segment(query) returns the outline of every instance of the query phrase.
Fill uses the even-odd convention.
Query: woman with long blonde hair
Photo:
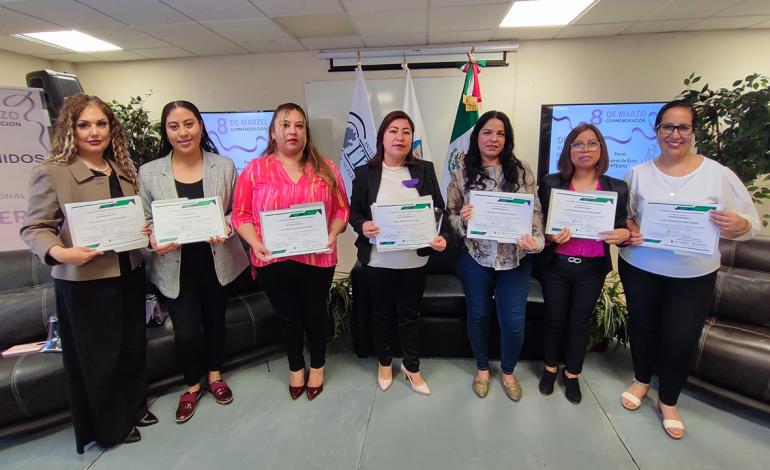
[[[341,176],[335,165],[320,154],[313,144],[306,114],[298,104],[285,103],[277,107],[270,124],[270,141],[264,155],[251,161],[238,177],[233,201],[232,222],[239,236],[251,246],[251,263],[255,267],[261,283],[278,317],[289,361],[289,390],[291,398],[296,400],[305,390],[310,401],[316,398],[323,390],[328,318],[327,301],[337,259],[336,247],[338,235],[344,231],[348,221],[350,209]],[[295,205],[322,202],[325,209],[328,234],[327,250],[323,252],[277,258],[271,257],[264,243],[259,213],[268,210],[286,209]],[[306,335],[310,353],[310,369],[306,376],[303,348]]]
[[[147,383],[146,372],[144,314],[144,268],[139,249],[118,253],[73,245],[64,205],[70,203],[83,202],[135,195],[137,191],[137,173],[128,153],[125,133],[111,109],[98,97],[79,93],[67,98],[55,124],[52,150],[47,159],[32,171],[27,217],[20,231],[22,238],[36,256],[52,267],[65,370],[78,452],[83,454],[85,445],[93,441],[105,448],[123,442],[135,442],[142,439],[136,426],[152,425],[158,421],[148,410],[146,400]]]

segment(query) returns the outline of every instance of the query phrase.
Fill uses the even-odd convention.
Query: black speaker
[[[26,84],[30,87],[43,89],[47,107],[52,123],[57,117],[66,97],[83,91],[83,88],[76,75],[57,71],[47,70],[32,71],[26,75]]]

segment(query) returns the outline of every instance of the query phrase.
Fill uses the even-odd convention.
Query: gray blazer
[[[178,198],[176,187],[171,165],[171,153],[165,157],[143,164],[139,170],[139,194],[142,198],[147,222],[152,222],[151,205],[153,201]],[[237,173],[232,160],[209,152],[203,152],[203,188],[205,197],[219,196],[222,202],[227,221],[229,224],[234,188],[237,178]],[[248,266],[249,262],[240,240],[234,231],[224,244],[211,246],[217,278],[222,286],[231,282]],[[177,249],[163,256],[159,256],[153,252],[149,259],[150,279],[165,297],[177,298],[179,294],[179,286],[181,255],[181,249]]]

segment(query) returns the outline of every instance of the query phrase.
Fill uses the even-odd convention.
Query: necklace
[[[82,159],[80,160],[90,169],[101,173],[105,173],[110,167],[109,168],[109,163],[105,161],[105,165],[104,168],[98,168],[93,165],[87,161]]]

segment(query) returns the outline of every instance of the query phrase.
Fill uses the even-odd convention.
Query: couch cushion
[[[27,287],[33,287],[51,284],[52,280],[50,273],[50,268],[42,263],[28,250],[16,250],[0,252],[0,266],[2,266],[2,272],[0,275],[0,292],[11,291]]]
[[[36,353],[7,358],[0,358],[0,422],[4,425],[50,413],[68,407],[68,399],[61,353]]]
[[[32,288],[21,288],[15,291],[7,291],[0,293],[0,352],[14,345],[43,340],[47,335],[47,318],[56,313],[54,289],[50,284],[45,286]]]
[[[712,313],[722,319],[743,322],[747,324],[770,328],[770,273],[726,266],[722,266],[718,272],[712,309]]]

